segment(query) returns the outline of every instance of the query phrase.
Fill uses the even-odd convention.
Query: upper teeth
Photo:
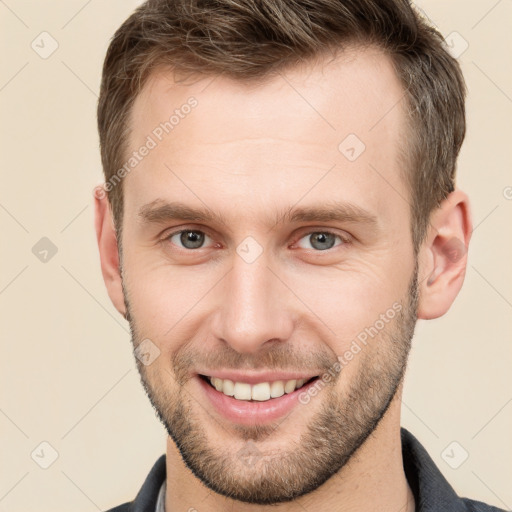
[[[228,396],[232,396],[236,399],[241,400],[250,400],[265,401],[271,398],[277,398],[286,393],[290,393],[304,384],[305,379],[282,381],[264,382],[253,385],[241,382],[234,382],[228,379],[222,379],[215,377],[209,377],[210,383],[219,391]]]

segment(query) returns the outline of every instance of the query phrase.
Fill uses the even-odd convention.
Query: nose
[[[257,260],[249,263],[238,255],[234,253],[232,269],[226,276],[219,290],[222,297],[213,325],[215,338],[228,344],[239,353],[255,353],[261,350],[262,346],[268,342],[286,341],[291,337],[296,317],[293,308],[298,306],[293,301],[293,295],[273,269],[268,268],[268,259],[264,252]]]

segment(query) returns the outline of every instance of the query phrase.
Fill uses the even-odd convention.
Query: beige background
[[[127,323],[118,315],[109,301],[101,276],[93,226],[92,189],[101,179],[95,115],[101,68],[108,42],[115,30],[138,3],[134,0],[75,0],[47,2],[0,0],[3,65],[0,71],[1,157],[0,221],[2,237],[0,292],[2,339],[0,382],[0,512],[104,510],[134,497],[155,460],[165,449],[165,433],[142,389],[131,351]],[[465,286],[446,317],[418,324],[406,380],[402,423],[420,439],[458,493],[510,510],[512,506],[512,390],[510,373],[512,348],[512,261],[512,188],[511,163],[512,104],[511,43],[512,2],[508,0],[423,0],[419,4],[446,37],[455,30],[470,44],[460,58],[469,88],[467,137],[459,162],[459,186],[470,194],[475,227]],[[30,45],[45,30],[58,42],[58,49],[45,60]],[[44,264],[31,251],[40,238],[48,237],[59,251]],[[455,440],[455,459],[466,449],[470,457],[457,469],[451,469],[441,454]],[[46,440],[59,455],[49,469],[43,469],[30,457],[47,462],[52,449],[39,444]]]

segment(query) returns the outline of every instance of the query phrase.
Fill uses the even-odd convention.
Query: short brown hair
[[[427,233],[430,214],[455,187],[456,160],[465,135],[465,102],[466,88],[459,64],[446,50],[441,34],[421,17],[406,0],[148,0],[137,8],[116,32],[110,43],[104,63],[98,107],[98,125],[102,164],[107,183],[123,165],[129,132],[129,117],[135,98],[156,66],[166,65],[178,72],[200,75],[223,75],[242,81],[261,79],[296,63],[315,58],[329,50],[337,50],[351,43],[376,45],[390,56],[405,92],[409,130],[407,137],[408,171],[404,173],[410,192],[412,239],[416,251]],[[121,230],[123,207],[122,183],[107,192],[119,236]]]

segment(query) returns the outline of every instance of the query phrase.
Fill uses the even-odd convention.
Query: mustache
[[[307,352],[294,350],[294,342],[279,342],[272,347],[265,351],[249,357],[225,346],[221,349],[210,352],[201,351],[190,345],[184,347],[173,356],[172,364],[177,380],[181,382],[185,382],[197,374],[197,368],[207,368],[212,371],[228,370],[257,371],[309,372],[313,370],[317,374],[322,374],[329,371],[338,361],[338,356],[333,352],[328,352],[324,349]]]

